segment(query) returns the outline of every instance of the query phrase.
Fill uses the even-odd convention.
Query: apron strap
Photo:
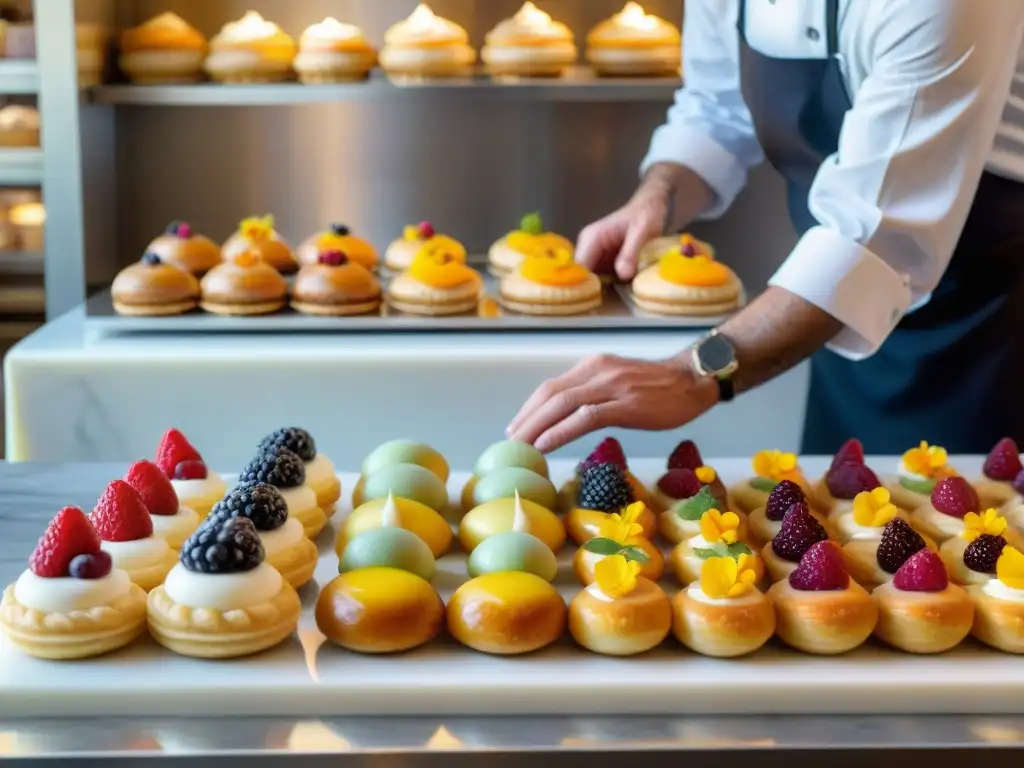
[[[827,33],[827,50],[829,58],[834,58],[839,55],[838,32],[838,8],[839,0],[826,0],[827,4],[827,14],[826,19]],[[741,0],[741,7],[745,5],[745,1]]]
[[[737,29],[740,40],[746,41],[746,31],[745,27],[746,17],[746,0],[739,0],[739,5],[737,21]]]

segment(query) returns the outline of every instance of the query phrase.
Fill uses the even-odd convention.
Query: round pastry
[[[339,573],[371,568],[395,568],[415,574],[425,581],[430,582],[436,573],[436,563],[434,554],[421,536],[410,530],[400,527],[402,518],[397,512],[399,506],[390,498],[381,516],[379,527],[362,530],[349,540],[340,553],[339,564]]]
[[[686,245],[679,245],[660,259],[658,263],[640,272],[633,281],[631,289],[635,305],[643,311],[663,315],[694,316],[722,315],[736,309],[740,302],[741,286],[739,279],[731,269],[705,255],[689,255]]]
[[[225,495],[227,488],[225,481],[216,473],[208,469],[201,455],[188,441],[181,431],[172,428],[167,430],[161,439],[156,452],[155,463],[170,480],[181,505],[193,510],[202,518],[207,516],[214,505]]]
[[[461,500],[462,510],[468,510],[492,500],[511,497],[518,493],[524,498],[550,510],[557,507],[557,491],[550,480],[528,469],[517,467],[503,467],[495,470],[480,478],[471,477],[464,488]]]
[[[639,575],[641,564],[615,553],[602,559],[595,566],[595,582],[576,594],[569,604],[569,632],[579,645],[596,653],[614,656],[630,656],[646,652],[658,646],[669,634],[672,624],[672,611],[669,598],[657,584]]]
[[[424,244],[407,271],[393,279],[388,289],[388,304],[395,311],[418,315],[441,316],[475,312],[483,292],[483,283],[480,275],[461,260],[462,246],[455,247],[443,238],[436,237]]]
[[[277,489],[285,501],[289,516],[294,518],[302,525],[305,535],[314,540],[326,524],[327,518],[323,510],[319,507],[316,493],[306,482],[305,463],[297,454],[282,445],[275,445],[271,448],[260,452],[240,472],[238,480],[239,486],[267,483]]]
[[[387,270],[394,273],[400,273],[406,271],[411,265],[416,256],[428,242],[437,237],[441,238],[446,243],[448,251],[465,261],[466,257],[465,249],[454,239],[444,235],[438,235],[429,222],[423,222],[418,225],[409,225],[404,228],[402,236],[391,242],[386,250],[384,257],[384,264]]]
[[[577,577],[584,586],[588,586],[596,581],[596,565],[605,558],[614,555],[621,555],[640,564],[639,575],[653,582],[659,581],[663,575],[665,560],[660,548],[643,535],[643,528],[639,521],[645,509],[643,502],[635,502],[627,507],[621,515],[614,513],[606,515],[598,535],[583,544],[573,557],[573,569]]]
[[[829,469],[812,489],[812,497],[813,505],[828,517],[834,520],[850,514],[854,507],[854,500],[860,493],[881,488],[883,484],[875,473],[864,462],[863,451],[858,440],[850,440],[837,452]],[[891,498],[891,491],[886,490],[886,496]]]
[[[693,251],[692,255],[704,255],[714,260],[716,256],[716,251],[710,244],[685,233],[684,234],[670,235],[654,238],[642,247],[638,255],[637,271],[640,272],[658,263],[664,255],[677,249],[682,245],[685,252]]]
[[[340,22],[329,16],[322,21],[307,28],[300,37],[298,53],[293,64],[300,81],[307,84],[337,83],[365,79],[376,65],[377,55],[375,50],[358,27]]]
[[[965,517],[968,513],[981,511],[978,497],[972,486],[963,477],[953,476],[939,480],[931,494],[929,502],[915,509],[911,516],[911,521],[918,530],[941,543],[957,536],[965,530]],[[993,509],[992,514],[997,514]]]
[[[102,550],[110,555],[114,568],[126,572],[132,582],[147,592],[161,584],[177,560],[177,554],[170,547],[165,539],[154,535],[154,529],[151,516],[143,500],[135,489],[122,480],[115,480],[108,485],[90,516],[90,520],[100,537]]]
[[[699,580],[705,560],[709,557],[731,557],[737,560],[741,554],[751,558],[750,563],[758,572],[760,581],[764,574],[764,566],[760,559],[739,535],[741,517],[734,512],[722,513],[713,507],[702,514],[699,522],[700,533],[696,536],[686,539],[675,547],[669,557],[669,562],[679,582],[684,586]]]
[[[825,527],[826,531],[831,533],[831,527],[826,517],[809,508],[807,496],[797,484],[788,480],[783,480],[770,492],[765,506],[754,509],[748,516],[749,534],[749,542],[762,546],[773,539],[778,534],[784,517],[794,505],[799,504],[808,509],[811,515]]]
[[[783,642],[798,650],[817,655],[838,655],[858,647],[872,634],[878,619],[878,608],[867,591],[851,579],[846,569],[842,553],[833,542],[822,541],[813,545],[804,555],[798,567],[787,578],[774,584],[766,593],[775,608],[777,619],[776,633]]]
[[[445,512],[450,504],[446,485],[430,469],[414,464],[395,464],[382,467],[364,478],[361,486],[354,492],[353,504],[361,504],[369,500],[384,498],[391,493],[398,497],[416,501],[440,513]]]
[[[684,646],[702,655],[723,658],[731,658],[753,653],[762,647],[774,634],[776,625],[775,611],[771,601],[755,587],[760,579],[756,564],[750,555],[741,554],[739,558],[727,557],[711,557],[703,562],[699,579],[680,592],[672,599],[673,619],[673,634]]]
[[[361,468],[361,476],[367,477],[387,466],[402,464],[412,464],[426,468],[436,475],[442,483],[447,483],[449,476],[449,465],[443,456],[431,446],[411,440],[393,440],[380,445],[365,458]]]
[[[869,492],[863,492],[855,499],[853,511],[839,518],[836,527],[845,543],[842,547],[848,570],[856,582],[869,589],[889,581],[910,556],[925,548],[938,552],[938,546],[932,539],[923,535],[907,522],[905,514],[892,505],[888,489],[879,488]]]
[[[203,310],[214,314],[232,316],[251,316],[269,314],[280,311],[286,306],[288,288],[287,283],[277,270],[265,263],[255,251],[248,251],[235,256],[215,267],[202,278],[200,306]]]
[[[892,502],[889,490],[883,486],[858,492],[853,501],[849,511],[832,518],[830,535],[841,545],[858,541],[869,541],[879,539],[884,528],[895,516],[909,521],[909,515],[896,507]]]
[[[191,509],[181,505],[171,482],[157,465],[144,459],[133,464],[122,479],[138,493],[150,514],[154,535],[165,540],[170,548],[176,551],[181,549],[185,541],[198,527],[201,521],[199,515]]]
[[[909,558],[894,576],[893,580],[877,587],[871,594],[878,608],[879,617],[874,633],[879,638],[896,648],[910,653],[925,654],[941,653],[959,645],[970,632],[974,617],[974,605],[972,599],[962,587],[950,583],[943,562],[937,554],[925,548]]]
[[[313,234],[299,245],[296,251],[296,256],[301,266],[313,266],[320,263],[320,257],[323,253],[336,252],[344,254],[348,261],[353,262],[372,272],[376,270],[378,265],[378,258],[376,250],[371,243],[352,234],[349,227],[338,223],[330,225],[329,230]]]
[[[701,520],[704,513],[711,509],[718,509],[724,506],[721,493],[716,493],[714,485],[710,483],[702,483],[697,474],[687,469],[675,469],[666,474],[659,482],[659,492],[667,507],[658,517],[658,527],[663,537],[673,544],[679,544],[701,533]],[[749,525],[745,514],[733,512],[738,521],[739,540],[746,541],[749,535]],[[705,479],[711,478],[712,474],[701,472]],[[709,468],[701,468],[698,472],[705,469],[715,472]]]
[[[703,464],[698,452],[694,456],[695,462],[686,466],[669,466],[664,474],[657,480],[653,493],[653,507],[658,511],[664,511],[684,500],[693,497],[703,486],[707,486],[723,508],[730,506],[727,489],[714,468]],[[680,445],[693,445],[691,441],[684,441]],[[696,446],[691,449],[696,452]]]
[[[964,519],[965,529],[958,535],[945,541],[938,550],[952,580],[958,585],[984,584],[995,575],[998,558],[1011,538],[1019,544],[1019,536],[1009,529],[1007,520],[994,509],[990,509],[980,514],[968,513]]]
[[[40,147],[40,119],[39,112],[35,108],[13,104],[0,108],[0,147]]]
[[[520,529],[530,533],[540,539],[554,552],[558,552],[565,543],[566,533],[561,521],[554,513],[536,503],[523,499],[517,494],[512,498],[495,499],[472,509],[462,518],[458,530],[458,539],[464,551],[470,553],[486,538],[501,533],[514,530],[518,515],[524,515],[528,521],[528,526]]]
[[[520,267],[527,256],[541,252],[556,252],[563,251],[568,253],[571,261],[575,248],[574,244],[565,237],[545,230],[543,220],[539,213],[531,213],[523,216],[518,229],[507,234],[497,241],[490,247],[488,255],[489,271],[498,278],[510,275]]]
[[[207,53],[207,40],[202,34],[175,13],[165,12],[137,26],[125,30],[120,34],[118,66],[135,85],[160,85],[199,82],[203,77],[203,66]]]
[[[467,571],[472,578],[487,574],[511,571],[519,571],[533,574],[551,583],[555,578],[559,568],[557,559],[550,545],[533,533],[536,528],[517,496],[515,501],[513,522],[511,530],[487,536],[474,547],[467,561]]]
[[[296,53],[296,42],[276,24],[266,20],[256,11],[248,11],[240,20],[227,23],[209,43],[210,52],[204,63],[204,69],[213,80],[225,83],[264,83],[284,81],[292,77],[292,66]]]
[[[609,462],[595,463],[586,461],[582,464],[580,478],[572,483],[573,499],[563,502],[569,507],[565,517],[566,528],[570,536],[577,544],[581,544],[598,535],[602,524],[610,513],[618,513],[635,501],[641,501],[636,495],[627,473],[620,465]],[[654,535],[657,521],[646,505],[639,521],[644,530],[644,535],[649,538]],[[560,496],[566,494],[567,489],[563,488]]]
[[[274,218],[271,214],[260,218],[252,217],[245,219],[241,222],[237,231],[222,244],[222,257],[225,262],[229,262],[239,255],[252,252],[258,255],[261,260],[282,274],[293,274],[299,266],[291,247],[274,228]]]
[[[585,470],[597,465],[608,463],[614,464],[622,470],[631,492],[632,500],[641,501],[651,510],[655,505],[655,500],[645,486],[629,469],[628,464],[623,448],[617,439],[612,436],[603,439],[575,469],[573,476],[563,484],[559,491],[559,511],[566,513],[579,506],[580,482]],[[641,520],[647,530],[648,520]],[[607,511],[620,511],[617,509],[611,509]],[[649,511],[647,515],[654,516]]]
[[[394,25],[386,31],[384,48],[380,51],[380,65],[390,75],[434,77],[468,75],[476,59],[476,51],[469,45],[467,31],[452,21],[436,16],[427,4],[421,3],[408,18]]]
[[[147,614],[150,633],[159,643],[175,653],[192,657],[218,659],[242,657],[271,648],[288,638],[297,628],[301,607],[299,596],[278,571],[264,562],[264,550],[252,521],[244,517],[210,518],[185,544],[178,563],[167,576],[166,582],[149,593]]]
[[[784,480],[789,480],[799,486],[809,501],[813,502],[810,487],[799,465],[797,457],[793,454],[776,450],[764,450],[755,454],[752,461],[754,476],[747,480],[730,488],[730,497],[739,510],[748,513],[759,507],[766,506],[769,494],[774,487]]]
[[[1024,654],[1024,554],[1012,546],[1006,546],[997,561],[995,578],[989,580],[983,585],[973,585],[966,588],[975,606],[975,617],[971,632],[972,636],[989,646],[1008,653]]]
[[[501,22],[487,35],[481,57],[491,75],[558,77],[575,61],[578,54],[572,31],[564,24],[553,20],[551,16],[537,8],[532,2],[527,1],[514,16]]]
[[[75,26],[75,50],[77,85],[80,89],[101,85],[107,61],[109,45],[112,37],[110,28],[104,24],[77,22]]]
[[[474,467],[473,474],[464,487],[461,498],[464,511],[496,496],[492,495],[479,501],[474,497],[476,484],[487,475],[500,470],[518,469],[525,470],[530,474],[502,474],[502,482],[498,482],[487,492],[491,494],[496,492],[514,477],[529,487],[521,490],[523,496],[551,509],[557,506],[557,498],[548,503],[544,500],[536,498],[531,491],[544,495],[546,486],[537,482],[536,477],[547,480],[549,476],[546,457],[531,445],[516,441],[507,440],[490,445],[479,457]],[[507,496],[510,492],[502,494]]]
[[[678,75],[681,63],[681,35],[676,27],[663,19],[649,14],[636,2],[628,2],[621,12],[597,25],[588,35],[586,58],[599,76],[667,76]]]
[[[932,446],[922,440],[920,445],[904,453],[899,464],[896,479],[886,484],[892,494],[893,502],[900,508],[906,510],[915,510],[929,503],[931,494],[939,480],[958,474],[955,469],[948,465],[948,455],[944,447]]]
[[[285,427],[277,430],[264,437],[259,444],[257,454],[283,447],[293,452],[303,460],[306,476],[306,483],[316,494],[317,504],[327,517],[331,517],[335,514],[337,502],[341,499],[342,487],[333,462],[324,454],[318,450],[315,440],[307,430],[297,427]]]
[[[198,277],[202,276],[222,261],[220,247],[207,237],[195,233],[187,222],[175,221],[170,224],[163,234],[153,240],[146,249],[147,253],[156,254],[163,261],[186,271]]]
[[[292,292],[291,307],[302,314],[325,316],[349,316],[377,312],[381,304],[382,290],[377,278],[368,270],[339,251],[320,253],[318,264],[302,267],[296,277]]]
[[[43,251],[45,240],[46,207],[40,202],[31,201],[13,205],[8,212],[7,221],[14,229],[22,249],[29,251]]]
[[[972,483],[979,497],[981,509],[1004,506],[1017,495],[1013,482],[1024,469],[1021,462],[1019,449],[1013,438],[1003,438],[995,445],[986,458],[983,467],[982,476]]]
[[[810,512],[805,503],[797,503],[792,506],[785,516],[780,526],[779,533],[762,548],[761,555],[768,575],[773,582],[783,581],[796,569],[803,556],[813,545],[829,539],[827,532],[823,526]]]
[[[409,530],[423,540],[435,558],[444,555],[450,547],[453,538],[451,528],[441,515],[431,508],[413,500],[388,493],[386,497],[370,500],[356,508],[345,520],[339,532],[335,547],[340,556],[344,556],[348,543],[367,531],[386,526]]]
[[[177,267],[165,262],[155,253],[147,252],[140,261],[120,271],[115,277],[111,290],[114,310],[120,315],[148,317],[178,315],[193,310],[199,305],[200,291],[199,281],[192,275]]]
[[[599,278],[583,266],[574,262],[571,251],[562,249],[538,251],[526,257],[516,270],[501,280],[499,291],[502,306],[511,311],[529,315],[562,316],[582,314],[598,309],[602,303],[602,286]]]
[[[30,655],[45,659],[66,660],[93,657],[125,647],[146,630],[146,595],[123,570],[113,569],[111,557],[102,551],[100,538],[83,511],[75,507],[66,507],[51,521],[29,560],[29,566],[16,581],[5,589],[0,600],[0,626],[6,639]]]

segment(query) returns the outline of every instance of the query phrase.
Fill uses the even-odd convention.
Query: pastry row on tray
[[[1024,543],[1018,526],[1024,514],[1024,469],[1012,440],[999,441],[973,484],[957,473],[941,448],[923,443],[904,453],[896,479],[884,484],[866,463],[858,441],[845,443],[820,481],[809,483],[793,454],[765,450],[754,456],[752,477],[728,489],[691,441],[683,441],[668,458],[666,472],[649,490],[631,473],[621,446],[611,437],[598,445],[560,489],[552,485],[545,457],[526,444],[504,441],[482,452],[456,506],[448,493],[449,467],[443,456],[428,445],[405,440],[388,442],[367,455],[352,495],[354,511],[337,528],[338,575],[320,588],[314,619],[329,642],[358,653],[394,653],[419,647],[446,631],[466,648],[507,656],[538,650],[568,635],[592,653],[629,657],[659,646],[670,634],[696,653],[730,658],[755,652],[773,636],[800,652],[829,655],[848,652],[874,636],[897,649],[922,654],[945,652],[971,636],[994,649],[1024,654]],[[152,461],[139,461],[105,490],[91,514],[68,506],[52,520],[19,579],[5,590],[0,605],[0,627],[15,646],[43,659],[83,658],[117,650],[147,631],[169,651],[202,658],[238,658],[272,647],[295,632],[301,608],[296,589],[311,581],[319,558],[314,539],[334,513],[343,492],[332,463],[303,428],[285,428],[266,435],[230,490],[179,430],[166,432]],[[457,542],[465,557],[467,580],[444,602],[432,584],[439,559]],[[579,587],[567,605],[554,583],[560,575],[557,554],[570,539],[579,546],[571,559]],[[661,583],[669,571],[684,588],[670,597]]]

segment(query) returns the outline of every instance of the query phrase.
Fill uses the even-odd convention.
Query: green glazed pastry
[[[467,568],[469,575],[474,578],[489,573],[509,571],[519,571],[531,573],[549,582],[553,581],[558,571],[558,564],[555,554],[541,540],[531,534],[518,531],[510,531],[489,537],[480,543],[473,551],[468,559]]]
[[[385,498],[391,493],[396,497],[414,500],[440,513],[448,507],[449,501],[447,487],[434,472],[422,466],[414,464],[395,464],[382,467],[372,474],[366,476],[361,489],[361,503],[380,498]]]
[[[514,441],[503,441],[494,444],[487,448],[479,457],[474,468],[474,473],[478,478],[482,478],[497,470],[505,468],[520,468],[527,469],[545,478],[548,478],[548,465],[545,456],[530,444]]]
[[[345,548],[339,563],[339,573],[365,568],[382,567],[392,567],[410,572],[429,582],[433,578],[436,568],[435,560],[428,546],[415,534],[402,528],[386,526],[364,532],[350,541]]]
[[[481,476],[474,485],[472,491],[470,508],[495,499],[513,497],[517,491],[522,499],[531,501],[553,511],[557,503],[557,492],[553,484],[546,478],[528,469],[517,467],[497,468],[487,475]]]
[[[449,466],[441,454],[426,444],[408,440],[395,440],[382,444],[367,456],[363,463],[361,472],[363,477],[369,477],[385,467],[402,464],[418,465],[429,470],[438,477],[442,483],[446,483],[449,477]]]

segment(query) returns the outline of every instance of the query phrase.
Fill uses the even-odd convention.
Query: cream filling
[[[297,56],[294,62],[294,68],[298,71],[313,71],[336,68],[343,69],[360,67],[370,69],[375,64],[375,57],[372,53],[366,52],[336,51],[314,51],[301,51]]]
[[[97,579],[53,578],[42,578],[27,570],[22,573],[15,584],[14,595],[16,601],[27,608],[45,613],[68,614],[110,604],[129,593],[131,582],[127,572],[113,568],[107,576]]]
[[[151,515],[154,535],[163,539],[178,539],[185,538],[193,532],[200,522],[199,517],[195,512],[187,507],[180,507],[175,515]]]
[[[259,536],[267,558],[291,548],[305,539],[304,529],[301,523],[296,519],[289,517],[281,527],[271,531],[259,531]]]
[[[840,516],[837,521],[836,525],[839,531],[846,539],[853,540],[867,540],[880,539],[883,533],[884,527],[863,526],[856,522],[852,513],[848,513]]]
[[[296,514],[309,511],[317,507],[317,499],[315,493],[310,486],[305,484],[300,486],[292,488],[277,488],[277,489],[285,501],[288,510],[290,514]]]
[[[283,582],[281,575],[272,567],[262,564],[253,570],[239,573],[213,574],[194,573],[179,563],[169,573],[163,586],[165,592],[171,600],[181,605],[195,609],[209,609],[223,612],[241,609],[270,602],[281,590]]]
[[[996,578],[992,578],[981,587],[983,593],[995,599],[1007,602],[1018,603],[1024,603],[1024,590],[1013,588]]]
[[[248,11],[240,20],[225,24],[217,36],[220,41],[227,42],[248,42],[269,39],[281,32],[280,27],[273,22],[266,20],[258,13],[254,11]]]
[[[914,513],[921,520],[939,531],[943,534],[951,537],[957,535],[964,530],[965,526],[962,519],[944,514],[933,507],[929,506],[921,508]]]
[[[448,46],[432,48],[394,47],[385,48],[381,53],[380,58],[381,64],[386,68],[397,68],[450,63],[469,66],[475,59],[475,53],[468,45],[459,44]]]
[[[218,475],[210,471],[207,478],[190,480],[170,480],[182,506],[190,506],[189,500],[208,500],[212,498],[220,499],[227,493],[227,486],[224,480]]]
[[[159,565],[166,560],[170,551],[169,546],[165,540],[154,536],[132,541],[121,541],[117,542],[101,541],[101,548],[111,556],[115,568],[127,571],[136,571]]]
[[[753,588],[747,593],[736,597],[713,598],[706,594],[701,588],[699,583],[695,582],[687,587],[687,594],[694,600],[701,603],[711,605],[747,606],[759,603],[764,599],[763,595],[757,590]]]
[[[266,71],[276,72],[290,70],[292,65],[290,60],[274,57],[269,57],[260,52],[239,50],[224,50],[211,53],[205,60],[205,68],[207,72],[226,73],[249,70],[261,72]]]
[[[331,460],[322,453],[317,453],[313,460],[305,463],[306,483],[311,486],[320,486],[327,483],[336,476],[336,471],[335,466]]]
[[[119,67],[129,73],[134,71],[152,73],[190,71],[201,72],[206,53],[201,50],[141,50],[122,54],[119,59]]]
[[[673,62],[681,58],[681,50],[675,46],[658,46],[660,47],[637,48],[588,48],[587,56],[590,61],[597,63],[628,63],[652,61],[662,62],[666,61]]]
[[[907,480],[917,482],[926,482],[932,479],[931,478],[911,471],[902,459],[901,459],[898,465],[897,472],[898,477]]]
[[[539,63],[568,64],[575,60],[577,53],[575,46],[571,43],[554,42],[540,46],[513,46],[496,43],[488,44],[482,53],[482,57],[485,62],[494,64],[513,63]]]

